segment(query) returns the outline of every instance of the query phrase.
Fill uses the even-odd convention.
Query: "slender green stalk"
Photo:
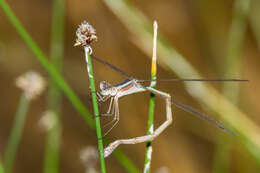
[[[16,152],[17,152],[18,147],[21,137],[23,130],[27,112],[28,110],[30,100],[29,102],[29,100],[24,93],[21,97],[19,102],[18,109],[16,113],[15,118],[11,132],[8,142],[4,157],[4,164],[5,170],[7,173],[11,173],[14,165]]]
[[[4,168],[1,161],[0,162],[0,173],[5,173],[4,170]]]
[[[97,98],[95,84],[92,65],[90,54],[89,51],[89,47],[84,47],[85,52],[85,56],[87,65],[87,69],[89,78],[90,87],[92,95],[92,101],[95,118],[96,126],[96,130],[98,141],[99,156],[100,160],[101,172],[103,173],[107,172],[106,171],[104,156],[104,152],[103,145],[102,134],[101,130],[99,114]]]
[[[200,103],[206,106],[218,114],[223,121],[231,127],[235,129],[239,134],[238,140],[245,145],[248,151],[254,156],[256,160],[260,163],[260,139],[259,128],[253,121],[249,119],[247,115],[241,111],[238,107],[233,104],[215,89],[207,83],[196,83],[196,85],[186,82],[185,83],[185,87],[188,92]],[[147,18],[140,11],[133,7],[129,1],[125,0],[120,0],[116,1],[110,0],[104,0],[105,4],[109,7],[134,36],[133,42],[142,50],[149,55],[150,53],[152,39],[153,39]],[[164,67],[173,72],[181,78],[203,78],[193,66],[179,53],[168,43],[166,38],[161,35],[157,41],[158,47],[158,55],[160,56],[159,63]]]
[[[154,23],[154,28],[153,53],[152,63],[151,74],[151,79],[155,80],[153,81],[152,81],[150,86],[153,88],[157,87],[156,86],[156,80],[155,82],[157,69],[157,64],[156,59],[157,61],[156,50],[157,33],[158,25],[156,21]],[[148,128],[147,135],[151,135],[154,131],[154,125],[153,127],[154,117],[155,99],[155,94],[151,93],[150,96],[149,108],[148,121]],[[152,141],[148,141],[146,144],[146,151],[144,169],[144,173],[149,173],[152,159]]]
[[[63,91],[66,96],[70,101],[75,108],[80,114],[84,119],[90,128],[93,129],[95,128],[95,123],[91,116],[91,115],[79,98],[76,95],[70,87],[66,82],[62,76],[56,69],[54,65],[50,63],[39,47],[37,45],[32,39],[24,28],[14,14],[8,5],[5,1],[6,0],[0,0],[0,5],[4,12],[7,16],[10,21],[19,34],[34,54],[36,58],[46,70],[56,83],[59,88]],[[133,163],[134,162],[130,161],[126,155],[118,149],[117,150],[116,154],[113,153],[116,157],[120,164],[124,167],[127,172],[135,173],[136,172],[140,172]],[[120,160],[118,159],[123,158],[124,158],[124,163]]]
[[[53,111],[55,116],[56,116],[55,121],[54,127],[50,128],[47,132],[46,147],[45,156],[45,160],[44,173],[55,173],[59,172],[59,152],[60,148],[61,126],[60,122],[61,96],[61,92],[55,81],[50,77],[49,81],[48,104],[48,110]],[[64,34],[64,24],[65,4],[64,0],[54,0],[53,3],[52,15],[53,13],[52,22],[51,47],[51,61],[55,67],[56,67],[57,71],[61,73],[62,69],[62,60],[64,49],[63,41],[64,42],[63,36]]]
[[[44,172],[47,173],[54,173],[59,172],[59,166],[60,148],[60,144],[61,130],[61,126],[60,121],[59,119],[55,119],[55,123],[47,132],[47,139],[45,148],[45,153]],[[54,115],[58,118],[58,115],[54,113]]]
[[[243,0],[236,0],[234,5],[232,22],[231,26],[228,46],[227,55],[226,59],[222,59],[225,68],[224,75],[226,79],[229,76],[236,76],[238,79],[240,75],[241,56],[243,45],[244,40],[246,32],[246,28],[248,23],[248,15],[250,4],[250,0],[245,1]],[[226,173],[230,172],[229,167],[230,163],[230,154],[233,142],[232,138],[219,132],[218,136],[216,148],[213,165],[213,172],[218,173]],[[226,97],[235,104],[238,105],[239,95],[239,85],[237,84],[223,83],[223,92]]]

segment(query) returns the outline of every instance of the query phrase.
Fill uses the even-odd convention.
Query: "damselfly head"
[[[101,81],[103,82],[100,82],[100,87],[102,96],[103,95],[108,95],[115,96],[117,94],[117,90],[115,86],[114,88],[112,85],[105,81]]]
[[[91,42],[96,41],[97,41],[96,31],[95,30],[92,25],[91,26],[88,22],[84,21],[83,21],[79,26],[76,32],[76,44],[75,42],[74,46],[78,46],[83,45],[81,46],[86,46],[91,44]]]
[[[112,86],[108,83],[109,82],[103,81],[101,83],[100,81],[100,86],[101,94],[104,95],[109,95],[110,94],[108,89]]]
[[[105,90],[111,87],[111,83],[110,85],[109,83],[105,81],[101,81],[100,84],[100,88],[101,90]]]

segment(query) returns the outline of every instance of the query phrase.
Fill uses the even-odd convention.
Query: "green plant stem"
[[[196,83],[196,85],[191,83],[185,82],[185,87],[188,92],[192,96],[200,103],[206,106],[218,114],[223,121],[231,127],[234,128],[239,135],[236,139],[237,139],[246,146],[246,148],[258,162],[260,165],[260,139],[259,128],[253,121],[249,119],[247,115],[241,111],[238,107],[233,104],[215,89],[207,83]],[[133,7],[129,1],[125,0],[120,0],[116,1],[110,0],[104,0],[105,4],[110,8],[125,26],[134,36],[133,43],[137,45],[141,49],[149,56],[152,45],[151,43],[153,38],[151,32],[147,18],[140,11]],[[203,78],[193,66],[179,53],[170,45],[165,37],[159,35],[158,43],[158,56],[160,56],[159,63],[165,68],[173,72],[181,78]]]
[[[45,153],[44,172],[46,173],[54,173],[59,172],[59,162],[60,146],[61,128],[60,119],[59,121],[56,117],[55,122],[55,123],[47,132],[47,136],[45,149]],[[57,114],[53,114],[57,117],[59,116]]]
[[[54,111],[53,112],[56,117],[54,127],[50,128],[47,132],[45,155],[44,172],[47,173],[59,173],[59,157],[61,130],[60,116],[61,110],[61,92],[55,81],[50,76],[49,79],[48,103],[48,110]],[[53,13],[52,22],[51,47],[51,61],[55,67],[56,67],[57,71],[61,73],[62,69],[62,64],[64,48],[63,44],[64,40],[63,38],[64,32],[64,24],[65,4],[64,0],[54,0],[53,3],[52,15]]]
[[[92,101],[95,118],[96,126],[96,130],[98,142],[99,156],[100,160],[101,172],[103,173],[107,172],[106,171],[104,156],[104,152],[103,145],[102,134],[101,130],[99,114],[98,105],[97,99],[96,92],[95,84],[93,71],[91,59],[88,47],[84,47],[85,52],[85,56],[87,65],[87,69],[89,78],[90,87],[92,95]]]
[[[155,80],[153,81],[152,81],[150,86],[153,88],[157,87],[156,86],[156,80],[157,64],[156,59],[157,61],[156,52],[156,48],[157,34],[157,30],[158,26],[156,20],[154,23],[154,30],[153,49],[153,55],[151,69],[151,79]],[[148,128],[147,135],[151,135],[154,131],[154,124],[153,126],[154,118],[155,100],[155,94],[151,93],[150,94],[149,110],[148,119]],[[149,173],[150,171],[151,164],[152,158],[152,141],[148,141],[146,144],[145,162],[144,167],[144,173]]]
[[[154,116],[155,99],[155,96],[152,92],[150,95],[149,109],[148,120],[148,130],[147,135],[148,135],[152,134],[154,130],[153,126]],[[144,169],[144,173],[148,173],[150,172],[150,168],[152,159],[152,141],[148,141],[146,144],[145,159]],[[155,87],[156,86],[152,87],[155,88]]]
[[[5,170],[7,173],[11,173],[14,165],[15,157],[18,147],[21,137],[23,130],[27,112],[29,106],[29,102],[30,102],[24,93],[21,97],[19,102],[18,109],[16,113],[15,118],[11,132],[8,142],[7,147],[5,153],[4,162],[4,166]]]
[[[91,116],[91,115],[79,98],[76,95],[70,87],[65,81],[62,76],[56,69],[54,65],[50,63],[39,47],[37,45],[32,39],[14,14],[8,5],[5,1],[6,0],[0,0],[0,5],[6,15],[14,27],[25,42],[34,54],[36,58],[46,70],[52,78],[56,83],[59,88],[63,91],[65,95],[80,114],[86,122],[91,129],[95,129],[95,123]],[[113,152],[113,153],[119,162],[125,169],[128,172],[134,173],[136,172],[140,172],[133,163],[125,154],[118,149],[117,148],[117,152]],[[122,158],[124,158],[124,162],[123,163],[122,160],[118,160]]]
[[[1,161],[0,162],[0,173],[5,173],[4,170],[4,168]]]
[[[224,69],[225,69],[224,73],[224,77],[228,79],[228,76],[234,76],[239,78],[240,74],[241,59],[241,55],[247,27],[248,21],[248,15],[250,4],[250,0],[236,0],[234,5],[232,22],[230,30],[228,47],[227,52],[227,57],[221,61],[225,63]],[[219,133],[218,135],[216,148],[213,165],[213,173],[226,173],[230,172],[229,169],[230,154],[233,142],[232,137]],[[226,97],[236,105],[238,104],[239,96],[239,85],[237,84],[223,83],[223,92]]]

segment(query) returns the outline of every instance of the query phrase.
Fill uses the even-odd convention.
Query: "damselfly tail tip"
[[[224,130],[226,132],[235,136],[238,136],[238,134],[231,130],[226,128],[222,128],[222,130]]]
[[[245,82],[251,82],[248,80],[241,80]]]
[[[240,82],[249,82],[249,80],[245,79],[224,79],[224,80],[229,81],[233,82],[231,81]]]

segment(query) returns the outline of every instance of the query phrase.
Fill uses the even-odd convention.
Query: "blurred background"
[[[129,75],[138,79],[150,79],[151,71],[152,42],[147,37],[152,35],[153,20],[157,20],[159,25],[159,34],[164,40],[158,47],[158,78],[199,77],[190,70],[179,62],[177,73],[171,66],[175,59],[167,56],[174,50],[181,54],[182,58],[188,63],[204,78],[234,78],[249,79],[250,83],[245,83],[225,85],[221,83],[207,83],[207,87],[214,88],[219,92],[219,103],[224,95],[228,103],[232,105],[232,110],[237,110],[242,114],[231,116],[232,112],[208,106],[206,102],[213,103],[212,97],[200,90],[191,91],[199,84],[193,83],[186,85],[181,82],[158,82],[157,88],[171,94],[173,98],[193,107],[219,120],[231,128],[241,136],[235,137],[173,106],[174,122],[157,138],[153,142],[153,152],[151,168],[152,173],[180,172],[185,173],[206,173],[213,172],[256,173],[260,171],[260,143],[258,139],[259,113],[260,82],[258,74],[260,74],[260,27],[259,23],[260,15],[260,2],[256,0],[210,0],[201,0],[123,1],[68,0],[58,2],[65,5],[64,26],[59,25],[64,31],[62,45],[58,42],[56,50],[62,52],[62,74],[67,82],[84,103],[88,110],[92,113],[92,104],[83,49],[74,46],[76,28],[84,19],[96,28],[98,38],[98,42],[92,44],[92,48],[95,55],[125,71]],[[47,81],[48,73],[36,59],[34,54],[19,35],[2,10],[0,10],[0,77],[1,81],[0,90],[0,158],[4,161],[4,156],[22,92],[15,84],[16,78],[28,71],[38,71]],[[88,172],[87,167],[91,165],[99,172],[99,165],[97,160],[90,164],[82,161],[82,149],[91,146],[97,147],[96,133],[86,123],[67,98],[62,94],[60,109],[60,141],[59,172]],[[47,132],[41,128],[40,122],[48,108],[48,89],[41,96],[30,102],[24,126],[15,159],[13,171],[18,173],[41,172],[47,172],[45,167]],[[47,57],[52,56],[53,49],[52,34],[52,18],[55,13],[53,1],[33,0],[24,0],[16,1],[8,0],[7,2],[30,35]],[[149,102],[149,93],[128,96],[120,99],[120,120],[118,124],[108,135],[112,140],[140,136],[146,133]],[[99,82],[105,80],[112,84],[116,84],[122,81],[125,77],[93,59],[96,87],[99,87]],[[119,146],[120,148],[142,173],[144,165],[145,153],[145,144]],[[156,97],[155,116],[155,128],[165,120],[165,105],[162,99]],[[114,157],[110,156],[106,161],[107,172],[127,172]],[[108,104],[101,104],[100,109],[101,113],[107,110]],[[101,121],[103,125],[113,118],[103,117]],[[204,102],[200,100],[200,93],[204,98]],[[239,131],[240,122],[243,125]]]

